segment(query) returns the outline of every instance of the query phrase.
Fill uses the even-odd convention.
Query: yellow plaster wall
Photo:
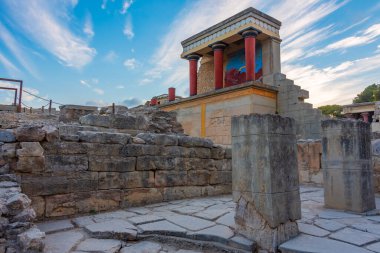
[[[163,107],[162,109],[166,111],[171,111],[175,110],[177,113],[177,119],[182,125],[186,134],[191,136],[211,138],[216,144],[231,145],[231,138],[230,134],[231,128],[231,120],[232,116],[256,113],[276,113],[276,93],[250,87],[249,89],[237,90],[228,93],[224,93],[213,96],[208,96],[200,99],[196,99]]]

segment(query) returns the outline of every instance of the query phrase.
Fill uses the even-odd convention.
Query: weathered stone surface
[[[23,210],[16,215],[12,217],[11,217],[10,221],[13,222],[29,222],[33,221],[36,217],[35,211],[31,208],[30,207]]]
[[[15,194],[6,200],[5,204],[9,214],[14,215],[16,215],[21,211],[29,207],[31,203],[31,201],[26,195],[21,193],[22,194]]]
[[[298,231],[296,220],[301,218],[301,214],[296,149],[295,123],[293,119],[272,115],[251,114],[251,115],[236,116],[232,118],[232,166],[233,172],[232,187],[234,199],[237,203],[235,219],[237,231],[258,243],[259,247],[269,251],[276,251],[278,246],[283,242],[297,235]]]
[[[140,225],[142,224],[149,223],[153,222],[160,221],[164,220],[164,218],[154,215],[140,215],[127,219],[131,222],[136,225]]]
[[[226,152],[225,148],[220,146],[214,145],[214,146],[211,150],[211,158],[214,159],[224,159],[225,153]]]
[[[231,238],[234,234],[234,233],[229,227],[221,225],[215,225],[215,226],[198,231],[192,233],[188,233],[188,236],[195,239],[205,241],[213,241],[223,243],[227,243],[229,238]]]
[[[45,170],[45,157],[41,156],[40,157],[36,156],[38,157],[19,157],[19,159],[17,163],[17,168],[16,166],[15,171],[20,172],[26,173],[30,173],[41,172]]]
[[[129,157],[107,156],[90,156],[89,159],[89,170],[92,171],[96,171],[123,172],[134,171],[136,166],[136,158],[134,157]]]
[[[380,253],[380,242],[376,242],[378,243],[369,244],[371,245],[367,246],[367,249],[373,251],[377,253]]]
[[[5,158],[15,158],[16,156],[16,143],[6,143],[0,146],[1,153],[0,151],[0,154]]]
[[[40,231],[37,227],[32,227],[26,231],[20,234],[19,234],[17,239],[19,244],[20,245],[24,252],[42,252],[44,249],[45,244],[44,246],[43,238],[45,237],[45,233]]]
[[[79,244],[76,248],[76,250],[86,252],[93,252],[112,253],[118,253],[121,247],[121,242],[117,240],[107,239],[100,239],[88,238]]]
[[[352,227],[358,230],[365,231],[363,232],[368,232],[374,234],[379,235],[380,238],[380,224],[362,224],[358,223],[360,224],[353,224]]]
[[[43,142],[42,145],[45,151],[45,154],[48,155],[53,154],[57,155],[76,154],[74,155],[83,154],[87,154],[87,146],[85,143],[69,142],[63,142],[59,141],[61,142]]]
[[[44,151],[42,147],[39,142],[21,142],[20,145],[21,147],[22,148],[17,150],[17,155],[20,157],[38,157],[43,156],[44,152]]]
[[[334,240],[306,235],[301,235],[284,243],[279,247],[281,252],[285,253],[302,252],[308,253],[321,252],[329,253],[344,252],[367,253],[371,253],[370,251],[350,244]]]
[[[187,187],[181,186],[177,186],[175,187],[169,187],[163,188],[163,197],[165,201],[171,200],[175,200],[180,199],[197,197],[202,196],[202,187],[200,186],[185,186]]]
[[[211,148],[213,147],[213,143],[211,140],[197,137],[183,136],[179,136],[178,141],[178,145],[188,147],[202,147]]]
[[[320,219],[316,219],[314,222],[315,225],[321,228],[329,231],[334,232],[347,226],[338,222],[336,222],[333,220]]]
[[[64,141],[73,142],[79,142],[79,136],[77,135],[60,135],[60,140]]]
[[[235,226],[234,213],[230,212],[231,213],[228,213],[224,215],[216,220],[216,223],[226,225],[224,226],[228,226],[234,228],[235,228]]]
[[[116,189],[121,188],[121,187],[123,184],[123,178],[121,177],[121,173],[115,172],[99,172],[98,175],[98,189],[104,189],[102,190],[111,189]]]
[[[173,146],[177,146],[178,144],[178,136],[176,135],[161,134],[147,133],[141,133],[136,136],[137,137],[145,141],[146,144],[151,144],[149,145],[156,144],[154,145]]]
[[[376,208],[373,187],[372,174],[371,147],[370,143],[371,137],[371,130],[370,125],[364,122],[352,120],[324,120],[322,123],[322,145],[323,149],[322,158],[322,164],[324,176],[325,196],[325,206],[332,208],[357,212],[364,212]]]
[[[80,131],[78,132],[79,138],[79,140],[83,142],[97,143],[118,144],[125,144],[129,143],[131,139],[131,135],[128,134],[118,133],[98,132],[86,131]]]
[[[210,174],[210,179],[209,183],[212,185],[219,184],[229,184],[232,180],[232,172],[230,171],[211,171]]]
[[[158,253],[160,252],[162,248],[161,244],[153,242],[146,241],[142,241],[135,244],[129,245],[121,249],[120,253]]]
[[[141,156],[137,158],[136,169],[137,170],[174,170],[177,168],[178,162],[179,161],[177,158],[173,157],[152,156],[151,156]]]
[[[352,244],[359,246],[373,242],[378,241],[379,237],[372,234],[353,229],[349,228],[344,228],[346,229],[341,230],[330,235],[329,237],[333,239],[338,240]]]
[[[153,155],[157,155],[160,151],[160,147],[155,145],[151,145],[135,144],[130,144],[123,147],[122,147],[121,151],[120,151],[123,156],[136,156]]]
[[[46,140],[49,142],[53,142],[58,140],[59,138],[59,133],[58,129],[54,126],[48,125],[45,126],[41,129],[46,132]]]
[[[46,171],[49,172],[60,172],[64,171],[67,172],[80,171],[84,171],[88,170],[88,159],[86,155],[47,155],[45,156],[46,160]]]
[[[329,231],[322,229],[312,225],[302,223],[298,223],[298,225],[299,231],[305,234],[313,235],[314,236],[323,237],[329,234]]]
[[[187,172],[185,171],[157,171],[155,174],[155,185],[158,187],[177,186],[183,186],[187,184]]]
[[[16,139],[21,142],[36,142],[43,141],[45,138],[46,133],[45,132],[40,126],[25,125],[25,126],[18,127],[16,130]]]
[[[207,220],[190,216],[185,215],[173,214],[174,215],[167,216],[166,219],[171,222],[175,224],[185,228],[189,230],[196,231],[215,225],[215,223]]]
[[[44,241],[45,243],[45,252],[54,253],[69,253],[71,249],[81,241],[84,237],[84,235],[80,232],[73,230],[75,231],[68,231],[55,233],[47,235],[46,236]]]
[[[70,221],[71,220],[60,220],[56,221],[52,221],[41,223],[40,223],[37,225],[39,229],[40,230],[45,233],[48,234],[56,232],[61,231],[72,229],[74,228],[74,227]]]
[[[7,143],[11,142],[15,142],[16,140],[16,138],[13,132],[14,131],[8,130],[0,130],[0,142]]]
[[[155,173],[152,171],[132,171],[134,172],[129,172],[121,173],[121,176],[123,180],[123,188],[128,189],[139,188],[143,188],[154,187],[155,183]]]
[[[123,202],[123,206],[126,207],[141,205],[149,203],[154,203],[161,202],[163,201],[163,197],[162,192],[155,188],[140,188],[136,189],[124,190]]]
[[[158,234],[174,236],[184,236],[186,233],[186,229],[183,228],[176,225],[165,220],[164,221],[160,221],[149,223],[144,224],[137,226],[142,230],[142,234]]]
[[[229,245],[230,245],[237,248],[241,248],[248,251],[253,251],[255,247],[255,243],[253,241],[249,240],[243,236],[237,235],[230,239]]]
[[[86,226],[85,229],[91,236],[95,238],[106,239],[135,240],[137,235],[137,228],[128,222],[124,220],[119,220],[115,219],[107,221],[104,222],[91,224]]]
[[[132,137],[132,143],[137,144],[146,144],[146,143],[143,139],[136,137]]]
[[[189,170],[187,173],[187,184],[189,185],[202,186],[207,185],[209,184],[210,176],[210,172],[207,170]]]

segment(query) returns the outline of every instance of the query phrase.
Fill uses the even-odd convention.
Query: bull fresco
[[[227,87],[235,85],[240,84],[246,81],[246,75],[245,56],[245,52],[244,48],[237,51],[229,55],[228,55],[225,74],[225,87]],[[260,44],[256,45],[255,68],[255,79],[258,80],[262,77],[262,48]]]

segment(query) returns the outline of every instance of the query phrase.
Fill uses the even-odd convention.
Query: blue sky
[[[133,106],[143,102],[153,96],[167,92],[168,87],[176,87],[178,95],[188,96],[188,63],[178,57],[182,51],[180,41],[248,7],[252,6],[284,22],[280,32],[282,39],[282,72],[303,88],[310,90],[310,102],[319,105],[335,103],[342,104],[350,103],[354,96],[365,87],[380,80],[380,1],[374,0],[220,0],[38,0],[1,0],[0,5],[0,76],[24,80],[27,91],[60,103],[70,104],[107,105],[113,102]],[[39,107],[47,103],[26,94],[24,102],[27,106]],[[12,96],[11,92],[0,91],[0,103],[10,103]],[[2,83],[0,87],[10,84]]]

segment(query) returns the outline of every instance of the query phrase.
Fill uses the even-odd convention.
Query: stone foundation
[[[253,114],[246,116],[232,117],[232,137],[233,197],[237,205],[235,219],[237,230],[248,238],[257,241],[258,247],[271,252],[277,252],[277,248],[281,243],[299,234],[296,220],[301,218],[299,186],[297,166],[295,122],[290,118],[283,118],[277,115],[268,115]]]
[[[2,146],[2,151],[10,157],[7,166],[21,178],[22,191],[32,199],[32,204],[39,219],[74,215],[81,213],[89,213],[178,199],[231,193],[231,151],[213,144],[210,140],[179,135],[156,134],[142,133],[134,137],[128,134],[118,133],[87,131],[79,131],[75,132],[71,129],[70,135],[65,134],[60,135],[58,130],[53,127],[29,126],[23,126],[10,133],[15,136],[11,143],[7,143]]]

